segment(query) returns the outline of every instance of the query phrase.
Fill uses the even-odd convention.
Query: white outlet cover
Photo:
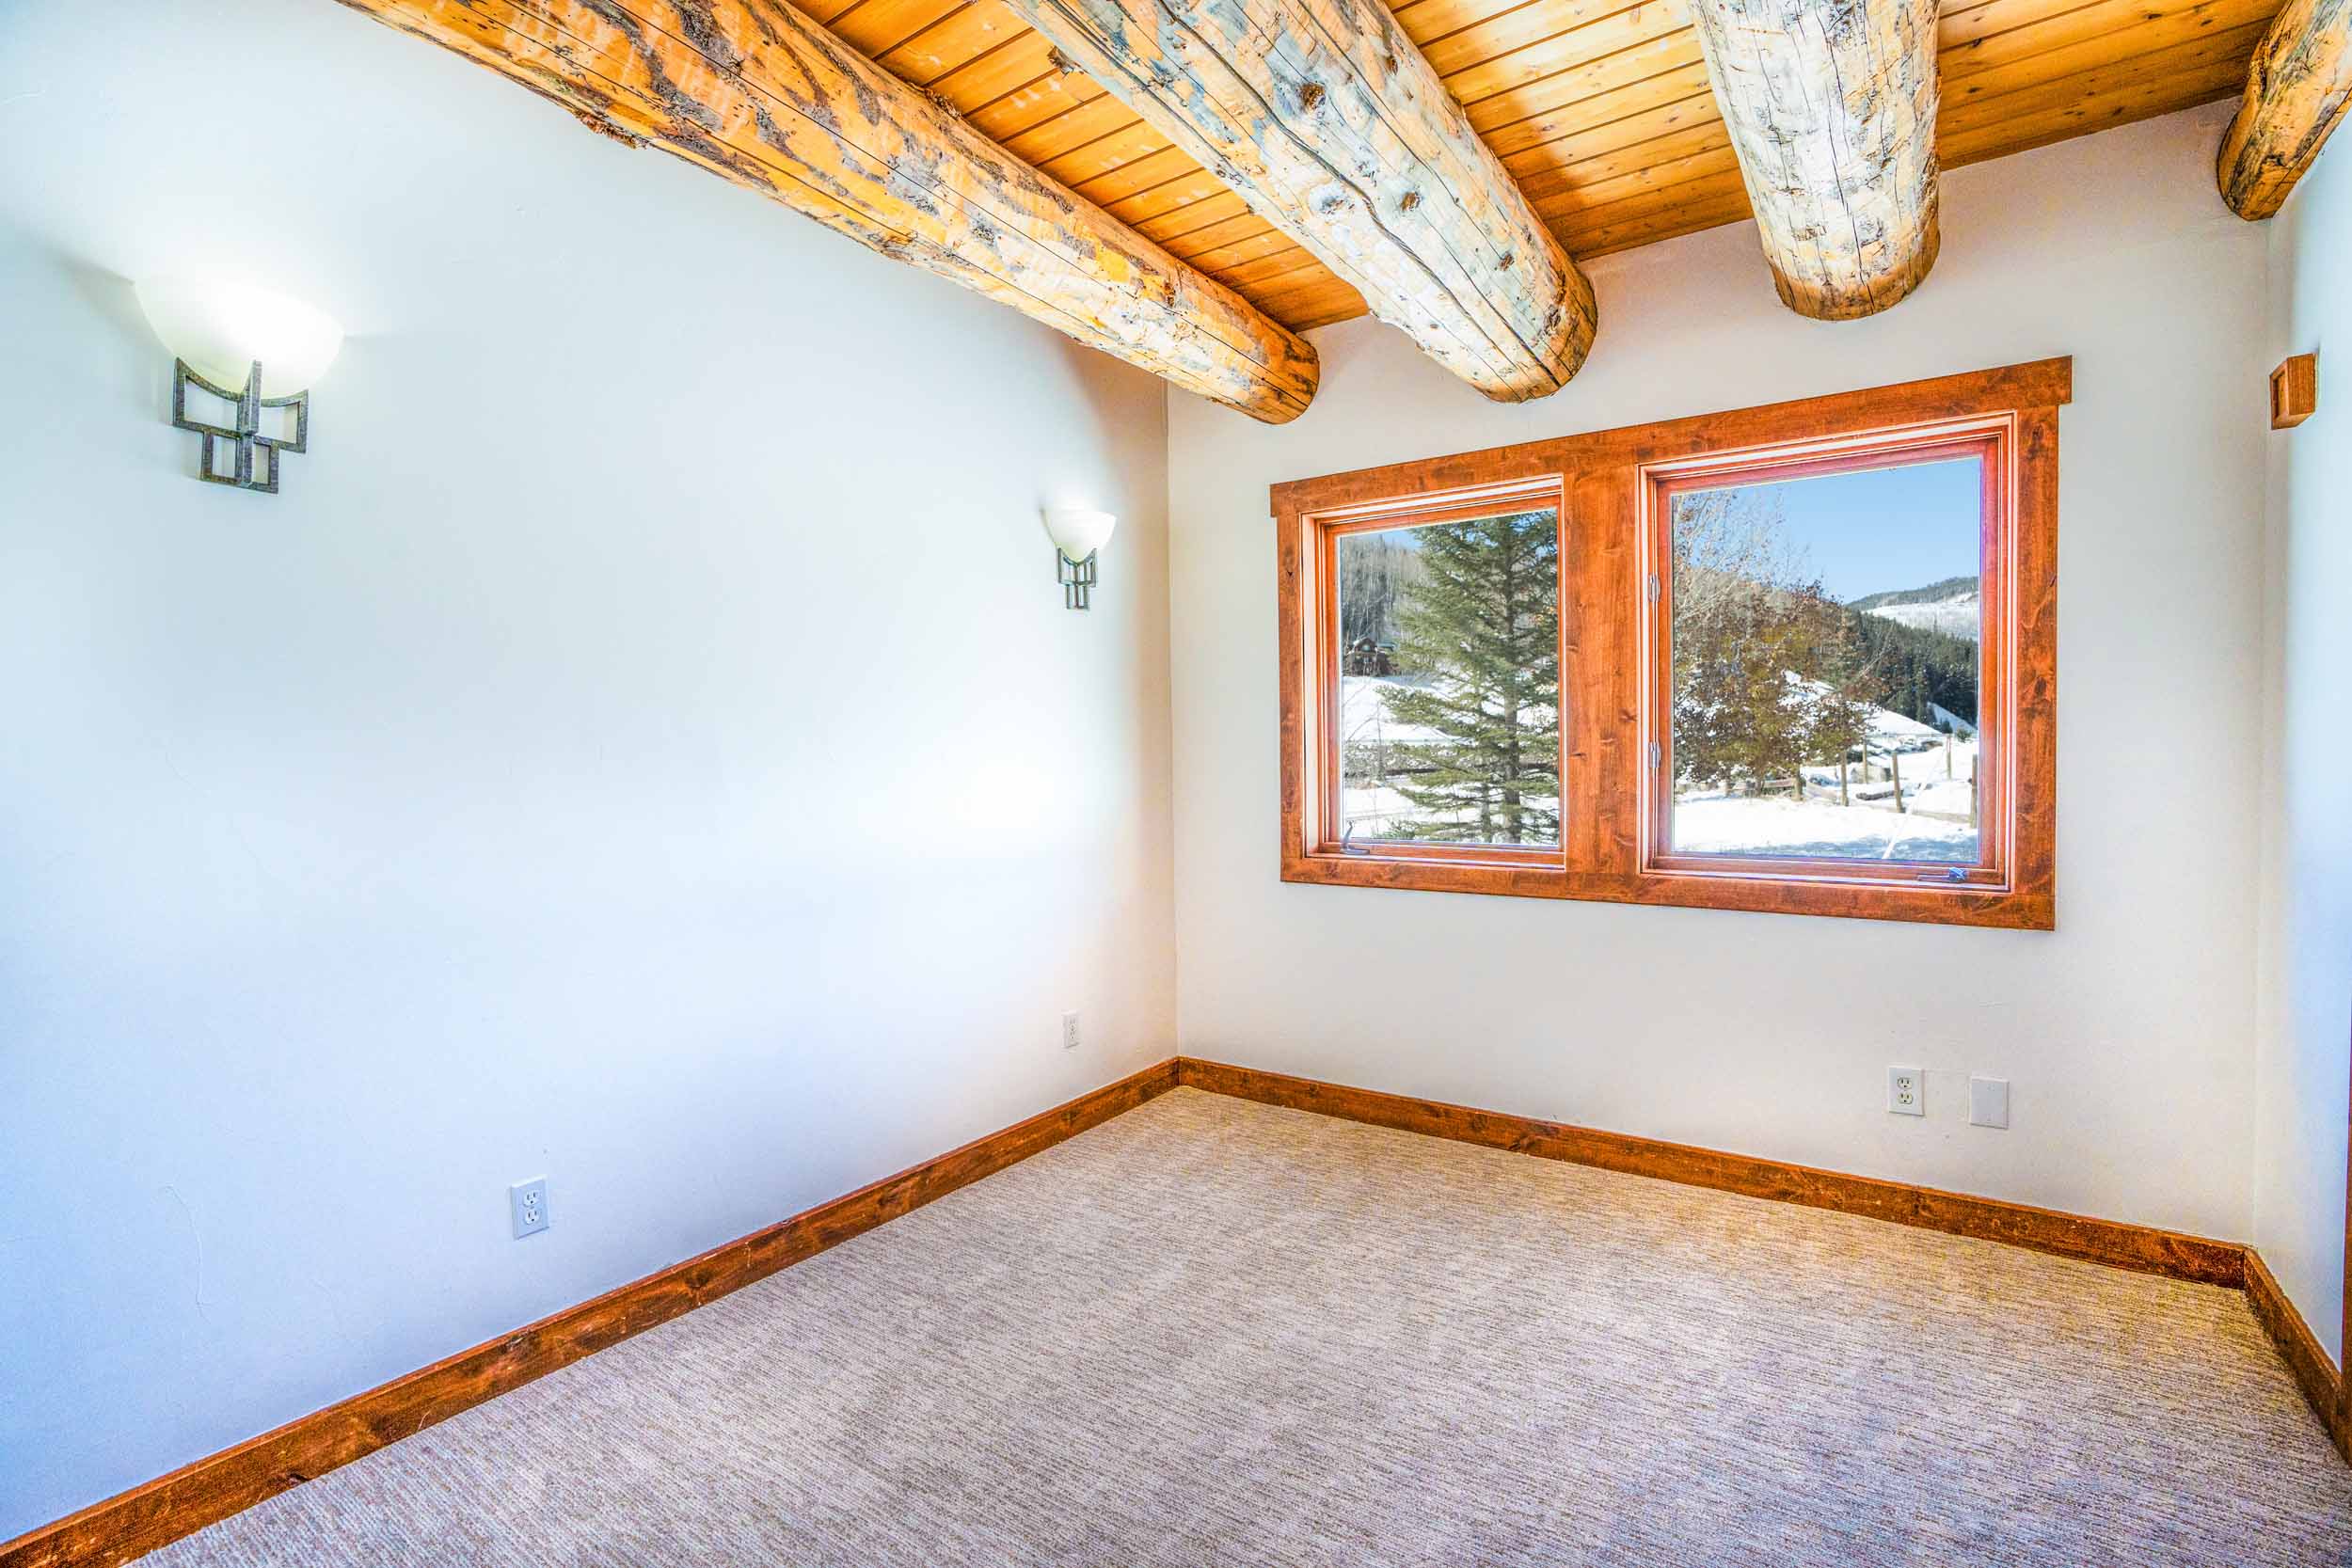
[[[1062,1045],[1065,1050],[1075,1049],[1080,1043],[1079,1014],[1075,1011],[1067,1011],[1062,1016]]]
[[[1970,1096],[1970,1121],[1973,1125],[2006,1130],[2010,1124],[2010,1085],[2008,1080],[1976,1077],[1969,1079]]]
[[[548,1229],[550,1223],[547,1189],[547,1179],[543,1178],[510,1187],[510,1207],[514,1238],[518,1239]]]
[[[1887,1110],[1890,1114],[1917,1117],[1925,1117],[1925,1074],[1921,1069],[1891,1066],[1888,1070]]]

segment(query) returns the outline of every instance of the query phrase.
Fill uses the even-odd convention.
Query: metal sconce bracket
[[[270,399],[261,398],[262,364],[253,361],[243,391],[219,387],[194,371],[184,360],[175,358],[172,409],[174,427],[200,435],[202,446],[199,478],[207,482],[270,494],[278,493],[280,452],[304,452],[307,443],[309,391]],[[235,426],[219,426],[187,417],[185,397],[190,385],[237,406]],[[294,434],[290,438],[260,435],[260,410],[289,407],[294,410]],[[215,444],[225,439],[237,445],[234,471],[221,472],[215,466]],[[255,478],[255,451],[266,451],[266,479]]]
[[[1065,587],[1065,608],[1080,610],[1090,610],[1090,591],[1097,581],[1097,562],[1100,550],[1091,552],[1080,562],[1073,562],[1056,546],[1057,580]]]

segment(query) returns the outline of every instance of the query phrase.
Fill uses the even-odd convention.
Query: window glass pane
[[[1558,534],[1556,511],[1547,508],[1468,520],[1338,535],[1335,545],[1342,694],[1340,735],[1343,834],[1347,839],[1556,846],[1560,843],[1558,738],[1559,699]]]
[[[1971,863],[1979,859],[1978,742],[1981,459],[1969,458],[1671,493],[1673,594],[1672,847],[1677,853]]]

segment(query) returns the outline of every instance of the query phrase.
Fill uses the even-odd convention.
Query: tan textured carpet
[[[981,1184],[148,1558],[154,1568],[252,1564],[972,1565],[1479,1564],[2342,1564],[2352,1560],[2352,1484],[2237,1293],[2068,1262],[1995,1245],[1530,1159],[1180,1090]]]

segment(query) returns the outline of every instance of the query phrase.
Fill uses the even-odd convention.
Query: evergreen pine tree
[[[1547,509],[1418,529],[1420,580],[1400,584],[1395,614],[1400,634],[1397,665],[1429,676],[1425,684],[1382,693],[1391,719],[1437,732],[1443,741],[1414,749],[1413,765],[1388,782],[1419,810],[1391,826],[1391,836],[1442,841],[1552,844],[1559,842],[1559,654],[1557,522]]]

